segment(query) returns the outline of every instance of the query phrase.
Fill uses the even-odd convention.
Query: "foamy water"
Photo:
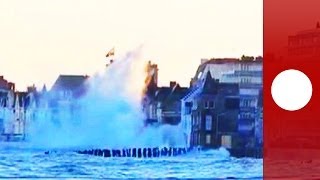
[[[97,147],[122,148],[127,147],[147,147],[164,146],[168,145],[173,146],[185,146],[185,141],[182,128],[165,125],[158,128],[144,126],[145,115],[142,111],[142,103],[143,93],[146,85],[145,82],[147,76],[146,67],[147,63],[144,58],[140,56],[140,49],[128,53],[124,56],[116,60],[107,68],[90,77],[85,83],[85,87],[86,91],[82,97],[70,100],[71,104],[78,108],[71,109],[69,106],[60,106],[56,109],[58,113],[53,113],[51,108],[43,109],[42,116],[38,116],[28,123],[27,132],[28,141],[32,143],[34,147],[59,148],[76,147],[86,147],[90,146]],[[50,97],[55,97],[53,92]],[[53,100],[49,98],[44,100]]]
[[[190,152],[189,154],[176,157],[156,158],[108,158],[77,154],[71,151],[58,151],[52,154],[46,155],[43,150],[37,150],[26,148],[6,148],[2,147],[0,150],[0,178],[24,177],[31,178],[120,178],[225,178],[229,177],[238,178],[247,178],[251,179],[255,178],[262,179],[262,159],[243,158],[239,159],[230,157],[227,151],[223,149],[219,150],[214,150],[206,152]]]

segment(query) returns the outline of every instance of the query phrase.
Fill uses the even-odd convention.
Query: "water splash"
[[[177,126],[169,126],[169,125],[158,127],[145,127],[143,120],[145,119],[141,105],[145,84],[146,74],[145,69],[146,63],[141,56],[141,49],[128,53],[122,58],[115,61],[102,72],[96,74],[87,80],[86,85],[86,94],[82,97],[72,102],[76,109],[71,110],[67,107],[59,107],[59,113],[53,114],[50,108],[43,110],[42,116],[38,116],[29,128],[29,140],[34,146],[59,148],[90,147],[104,147],[113,148],[136,147],[149,147],[175,145],[176,146],[182,146],[183,138]],[[52,120],[54,115],[59,123]]]

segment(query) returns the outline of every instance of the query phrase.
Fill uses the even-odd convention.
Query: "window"
[[[204,108],[207,109],[212,109],[216,106],[215,105],[214,101],[205,101],[204,104]]]
[[[233,147],[232,146],[232,139],[230,135],[223,135],[221,138],[221,143],[222,147],[229,148]]]
[[[207,101],[203,102],[206,103],[204,105],[205,109],[209,109],[209,102]]]
[[[241,119],[250,119],[254,118],[254,113],[246,112],[248,113],[243,113],[240,115]]]
[[[197,115],[194,120],[195,120],[195,124],[193,125],[197,126],[198,124],[198,120]]]
[[[206,130],[208,131],[212,130],[212,116],[210,115],[206,115],[205,119],[206,117]]]
[[[191,114],[191,107],[185,107],[185,114]]]
[[[206,144],[208,144],[206,145],[211,144],[211,136],[212,135],[208,134],[206,136]]]
[[[243,107],[255,107],[255,100],[251,99],[243,99],[241,105]]]
[[[192,106],[192,102],[186,102],[185,105],[185,114],[191,114]]]
[[[228,109],[238,109],[239,107],[239,98],[226,98],[225,101],[225,108]]]
[[[212,109],[213,109],[215,105],[214,101],[209,101],[209,108]]]
[[[241,70],[244,71],[249,71],[249,65],[245,64],[241,64]]]

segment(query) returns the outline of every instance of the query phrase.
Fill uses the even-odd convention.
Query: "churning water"
[[[133,52],[108,67],[105,71],[90,78],[87,83],[87,91],[85,96],[75,102],[80,108],[74,111],[72,117],[67,107],[61,107],[55,118],[57,122],[52,121],[52,114],[50,108],[44,107],[38,108],[36,118],[30,121],[28,125],[27,143],[22,146],[18,144],[14,147],[0,144],[0,178],[24,177],[33,178],[136,178],[167,178],[171,177],[180,178],[223,178],[227,177],[242,178],[262,178],[262,160],[249,158],[238,159],[230,157],[228,152],[223,149],[204,152],[192,152],[178,157],[142,158],[106,158],[74,153],[71,149],[91,147],[100,148],[150,147],[171,146],[184,146],[183,131],[176,126],[145,127],[143,123],[144,115],[141,110],[142,93],[145,86],[145,63],[138,58],[139,53]],[[54,149],[61,149],[54,153],[47,154],[43,152]]]
[[[229,177],[238,178],[261,179],[263,163],[262,159],[243,158],[239,159],[230,157],[228,152],[224,149],[214,150],[206,152],[191,152],[185,155],[174,157],[152,158],[106,158],[102,157],[78,154],[71,151],[58,151],[55,153],[45,154],[43,150],[37,150],[26,148],[4,148],[4,145],[0,150],[0,178],[10,178],[14,177],[37,178],[87,178],[91,179],[96,178],[225,178]]]

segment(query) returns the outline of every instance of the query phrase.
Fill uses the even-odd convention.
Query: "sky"
[[[142,54],[146,59],[158,64],[159,70],[159,85],[168,85],[170,81],[176,81],[184,86],[188,86],[190,80],[194,75],[200,63],[201,58],[224,57],[239,57],[243,54],[253,56],[263,55],[263,0],[257,0],[120,0],[30,0],[26,1],[14,0],[0,0],[0,74],[10,81],[16,83],[17,90],[25,90],[27,86],[34,84],[40,89],[45,83],[49,89],[60,74],[83,74],[92,75],[107,63],[105,55],[113,46],[116,54],[123,54],[142,45],[143,47]]]

